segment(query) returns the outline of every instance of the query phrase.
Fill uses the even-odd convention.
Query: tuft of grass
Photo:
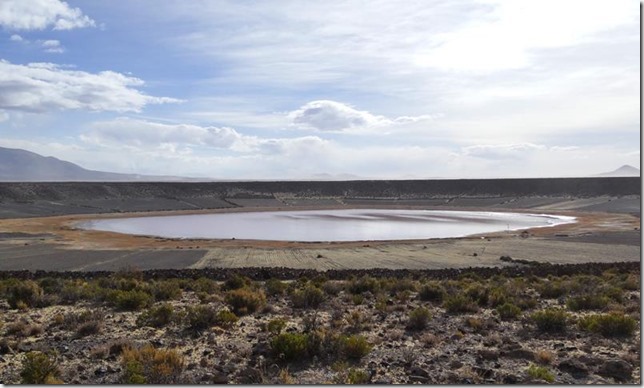
[[[129,311],[137,311],[152,304],[153,298],[149,293],[141,290],[132,289],[127,291],[119,290],[114,290],[108,295],[107,300],[113,305],[120,310]]]
[[[291,300],[294,307],[299,308],[316,308],[320,306],[324,301],[326,297],[323,291],[317,287],[312,285],[308,285],[302,290],[294,290],[291,294]]]
[[[220,327],[225,329],[229,329],[233,327],[236,322],[238,321],[238,317],[232,312],[227,310],[220,310],[217,314],[215,318],[215,324]]]
[[[22,368],[20,374],[22,384],[57,384],[62,383],[59,379],[60,371],[54,357],[53,359],[45,353],[33,351],[26,354],[22,362]]]
[[[352,335],[348,336],[338,336],[338,343],[340,351],[343,356],[348,359],[358,360],[367,355],[372,349],[372,345],[368,342],[364,336],[360,335]]]
[[[531,377],[535,379],[539,379],[544,380],[549,383],[554,382],[555,378],[548,368],[534,365],[535,364],[531,364],[527,370],[527,374]]]
[[[555,355],[551,352],[547,350],[543,349],[535,351],[535,361],[543,365],[547,365],[552,363],[555,357]]]
[[[275,318],[268,322],[267,326],[267,330],[271,333],[275,335],[280,335],[283,330],[286,326],[287,322],[285,319],[281,318]]]
[[[541,297],[547,299],[556,299],[563,296],[567,295],[570,291],[570,287],[562,281],[558,281],[547,281],[543,283],[538,287],[538,291]]]
[[[187,322],[187,326],[188,330],[195,332],[200,332],[209,328],[213,326],[217,323],[217,313],[212,307],[204,305],[199,305],[192,307],[188,307],[186,313],[185,318]]]
[[[554,308],[550,308],[533,313],[530,318],[537,327],[539,331],[551,333],[563,332],[567,329],[568,314],[562,309]]]
[[[184,367],[184,360],[182,355],[174,350],[157,349],[150,345],[147,345],[140,349],[124,349],[122,354],[123,376],[123,383],[128,384],[178,384]]]
[[[445,288],[441,284],[437,282],[430,282],[421,286],[418,293],[418,298],[423,301],[428,301],[436,303],[441,303],[443,300],[446,294]]]
[[[634,319],[621,313],[614,313],[589,315],[580,319],[578,325],[580,329],[600,334],[606,337],[624,337],[631,336],[638,326],[638,322]]]
[[[371,378],[370,379],[370,375],[367,371],[360,369],[350,368],[347,373],[346,380],[346,384],[359,385],[364,385],[369,383]]]
[[[283,295],[288,287],[289,286],[285,283],[277,279],[272,278],[266,281],[264,287],[265,285],[266,294],[270,296],[272,296]]]
[[[263,307],[266,303],[266,297],[262,290],[255,291],[248,288],[239,288],[226,292],[225,300],[232,308],[233,312],[237,315],[242,315],[251,314]]]
[[[366,292],[370,292],[374,294],[378,291],[380,286],[378,280],[372,277],[365,275],[358,279],[354,279],[349,281],[346,286],[349,293],[354,294],[361,294]]]
[[[172,322],[176,315],[173,306],[167,303],[165,303],[158,306],[152,307],[144,312],[138,317],[136,322],[138,326],[148,326],[158,328],[164,327]]]
[[[506,302],[495,309],[499,313],[499,317],[503,320],[513,320],[517,318],[522,312],[521,308],[509,302]]]
[[[166,280],[162,281],[155,281],[150,284],[150,293],[154,296],[155,300],[159,301],[174,300],[180,298],[182,294],[182,291],[180,287],[178,282],[174,280]]]
[[[248,277],[239,275],[237,274],[230,278],[225,281],[222,288],[227,291],[241,289],[250,286],[252,282]]]
[[[443,307],[447,310],[447,312],[455,314],[462,313],[475,312],[479,310],[475,302],[467,296],[458,294],[460,295],[451,296],[446,298],[443,303]]]
[[[271,350],[276,358],[286,361],[291,361],[306,358],[308,355],[307,349],[308,345],[308,335],[300,333],[282,333],[274,337],[270,342]]]
[[[411,330],[422,330],[426,328],[428,323],[431,318],[431,314],[428,309],[422,307],[418,307],[409,314],[408,322],[407,327]]]
[[[90,335],[99,334],[102,329],[102,321],[92,320],[83,323],[79,325],[76,331],[76,335],[79,337],[85,337]]]
[[[26,309],[24,308],[37,306],[42,299],[43,295],[43,290],[36,282],[29,280],[20,281],[19,279],[11,282],[7,285],[5,290],[7,302],[8,302],[11,308]]]
[[[577,296],[571,297],[567,299],[566,304],[569,310],[573,311],[588,310],[600,310],[606,307],[610,300],[607,297],[598,295],[583,295],[581,296]]]

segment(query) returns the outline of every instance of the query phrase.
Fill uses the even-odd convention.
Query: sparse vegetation
[[[538,366],[533,364],[527,369],[527,374],[531,377],[535,379],[545,380],[546,382],[550,383],[554,382],[555,378],[547,367]]]
[[[522,312],[521,308],[509,302],[507,302],[495,308],[500,318],[504,320],[512,320],[517,318]]]
[[[266,298],[262,290],[255,291],[248,288],[238,288],[226,293],[225,300],[232,308],[234,313],[238,315],[242,315],[251,314],[263,307],[266,302]]]
[[[445,299],[443,303],[443,307],[450,313],[455,314],[473,312],[479,311],[475,302],[467,296],[458,294],[460,295],[450,296]]]
[[[294,290],[291,294],[291,300],[294,307],[299,308],[317,308],[323,303],[325,299],[325,295],[323,291],[317,287],[312,285],[308,285],[302,290]]]
[[[137,324],[140,326],[149,326],[158,328],[163,327],[171,323],[175,317],[175,312],[173,306],[167,303],[166,303],[153,307],[142,313],[137,319]]]
[[[636,329],[638,325],[637,321],[630,317],[620,313],[610,313],[608,314],[597,314],[584,317],[579,320],[579,327],[584,330],[600,334],[606,337],[626,337],[631,336]]]
[[[62,381],[59,380],[60,372],[54,357],[51,357],[45,353],[33,351],[26,354],[22,363],[22,369],[20,373],[21,381],[22,384],[62,384]]]
[[[428,323],[431,318],[431,314],[429,310],[423,307],[419,307],[412,311],[409,316],[407,327],[411,330],[422,330],[426,328]]]
[[[130,384],[176,384],[180,382],[180,377],[184,367],[184,359],[179,353],[174,350],[157,349],[150,345],[147,345],[140,349],[125,349],[122,354],[122,363],[124,372],[123,377],[123,383]]]
[[[554,333],[566,331],[569,316],[563,309],[551,308],[533,313],[530,318],[541,332]]]

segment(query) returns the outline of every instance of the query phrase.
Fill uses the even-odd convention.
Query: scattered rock
[[[415,376],[419,376],[427,378],[429,378],[430,374],[425,370],[422,368],[418,366],[412,366],[410,369],[410,373],[408,374]]]
[[[566,359],[559,362],[558,369],[571,375],[575,378],[582,378],[588,375],[588,368],[581,362],[577,359]]]
[[[603,365],[602,364],[599,368],[597,372],[600,376],[607,377],[611,377],[620,382],[626,381],[632,378],[633,367],[630,364],[623,360],[615,359],[606,361]]]
[[[499,356],[499,352],[495,350],[486,349],[482,349],[478,351],[478,356],[483,360],[491,361],[495,361],[498,360]]]

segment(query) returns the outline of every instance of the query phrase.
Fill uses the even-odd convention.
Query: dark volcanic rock
[[[558,366],[558,369],[571,375],[575,378],[580,378],[584,377],[588,375],[588,369],[582,362],[577,359],[571,359],[566,359],[561,361]]]
[[[600,376],[607,377],[611,377],[618,381],[622,382],[630,380],[632,377],[633,368],[630,364],[623,360],[614,359],[612,360],[607,360],[604,364],[600,366],[597,372]]]

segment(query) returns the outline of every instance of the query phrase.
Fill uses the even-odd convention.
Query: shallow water
[[[458,211],[359,209],[335,210],[252,212],[223,213],[192,215],[125,218],[88,221],[79,225],[81,228],[137,235],[146,235],[170,238],[235,239],[312,242],[317,241],[356,241],[401,240],[456,237],[501,231],[553,226],[558,224],[574,222],[576,218],[541,214],[505,213]]]

